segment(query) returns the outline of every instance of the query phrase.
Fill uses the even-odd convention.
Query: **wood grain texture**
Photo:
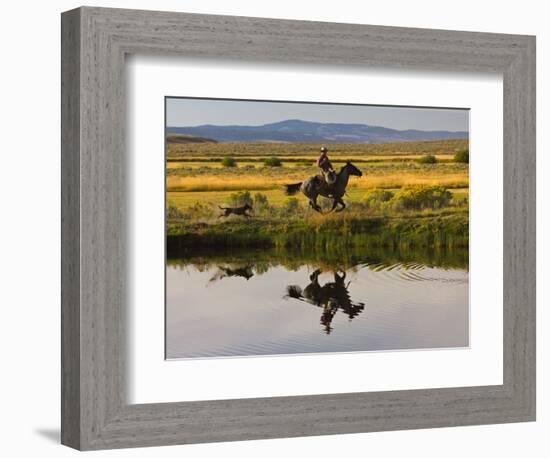
[[[534,420],[535,416],[535,38],[525,36],[189,14],[95,8],[84,8],[62,14],[62,84],[63,240],[62,311],[63,443],[80,450],[348,433]],[[127,301],[126,194],[125,101],[124,57],[130,53],[171,55],[297,65],[381,66],[456,71],[500,72],[504,78],[504,385],[494,386],[246,399],[158,404],[131,405],[126,402],[125,346]]]
[[[79,11],[72,11],[65,14],[62,22],[61,39],[61,91],[62,95],[61,106],[62,125],[61,138],[61,217],[61,235],[62,239],[61,248],[62,263],[61,278],[62,285],[61,298],[62,303],[61,350],[61,408],[62,412],[61,439],[63,443],[76,448],[80,445],[80,358],[80,342],[78,329],[80,321],[80,281],[79,277],[80,259],[79,245],[80,237],[79,189],[80,173],[79,161],[80,139],[80,22]]]

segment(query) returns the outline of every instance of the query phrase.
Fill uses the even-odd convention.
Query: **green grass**
[[[343,213],[320,215],[312,211],[301,193],[290,199],[283,191],[283,184],[296,183],[320,172],[314,164],[319,148],[319,144],[185,143],[168,144],[166,185],[167,191],[169,247],[193,247],[209,245],[216,247],[238,246],[245,247],[316,247],[335,248],[362,246],[467,246],[469,168],[467,164],[454,162],[454,154],[468,147],[467,139],[427,142],[411,142],[377,145],[330,145],[329,154],[336,170],[350,159],[362,170],[363,177],[351,177],[344,200],[349,206]],[[243,198],[254,205],[253,217],[246,221],[243,217],[220,218],[219,205],[239,206]],[[410,200],[425,196],[424,192],[406,191],[438,186],[445,197],[427,205],[446,208],[427,208],[423,202],[410,204]],[[372,191],[395,196],[393,200],[379,204],[374,201]],[[321,205],[327,210],[330,201],[320,198]],[[427,163],[418,162],[429,155],[435,157]]]
[[[216,205],[228,203],[230,196],[234,191],[199,191],[197,192],[167,192],[167,202],[172,204],[181,209],[186,209],[198,202],[209,204],[215,207]],[[281,206],[288,197],[282,191],[282,189],[269,189],[267,190],[257,190],[267,197],[270,204],[277,206]],[[366,192],[361,188],[351,188],[347,191],[346,202],[358,202],[362,200]],[[454,197],[459,199],[468,197],[469,193],[469,188],[450,189]],[[296,196],[305,204],[306,198],[301,195]],[[399,188],[387,188],[392,191],[396,191]]]
[[[247,156],[251,157],[262,156],[294,157],[301,156],[307,156],[314,157],[319,154],[320,144],[314,143],[199,143],[188,142],[190,143],[168,143],[167,153],[168,159],[175,159],[181,157],[186,158],[190,156]],[[345,156],[347,157],[360,156],[429,154],[440,155],[453,155],[459,150],[468,148],[468,140],[458,139],[445,140],[387,143],[383,144],[329,144],[329,157]]]
[[[333,218],[290,218],[286,219],[254,218],[247,220],[228,219],[218,224],[194,223],[172,221],[168,223],[168,252],[177,252],[194,251],[197,246],[220,247],[270,247],[311,248],[329,250],[353,247],[397,247],[401,246],[418,247],[468,247],[468,213],[447,214],[440,212],[431,216],[422,215],[403,217],[367,217],[350,214],[342,214]]]

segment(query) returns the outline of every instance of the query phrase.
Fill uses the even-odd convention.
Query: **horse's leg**
[[[310,203],[313,209],[318,212],[322,214],[322,210],[320,206],[318,205],[317,200],[317,195],[314,196],[314,197],[310,199]]]
[[[316,193],[312,193],[309,197],[311,207],[316,211],[320,213],[322,213],[322,209],[321,208],[318,204],[317,202],[318,194]]]
[[[338,201],[339,200],[335,199],[333,200],[333,204],[331,208],[330,212],[334,211],[338,203]]]
[[[311,179],[306,181],[302,186],[302,192],[309,200],[309,204],[316,212],[322,213],[321,207],[317,204],[317,200],[319,193]]]
[[[336,212],[340,212],[344,210],[346,207],[346,205],[340,197],[337,201],[341,206],[341,208],[337,210],[336,211]]]

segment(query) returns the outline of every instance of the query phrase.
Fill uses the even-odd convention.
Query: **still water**
[[[267,262],[257,261],[261,253],[235,256],[201,256],[168,260],[166,283],[166,358],[178,358],[262,355],[464,347],[469,346],[469,297],[467,256],[432,262],[423,258],[419,261],[411,260],[349,259],[345,262],[320,262],[293,257],[291,262],[280,256]]]

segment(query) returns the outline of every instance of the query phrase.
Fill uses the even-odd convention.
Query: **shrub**
[[[253,200],[251,195],[249,191],[240,191],[230,194],[229,199],[229,205],[236,207],[245,205],[246,204],[252,205],[253,204]]]
[[[300,203],[298,199],[294,197],[288,197],[284,202],[281,208],[282,212],[284,216],[290,216],[295,215],[299,213],[301,209],[300,207]]]
[[[454,161],[458,163],[464,163],[468,164],[469,162],[469,151],[468,149],[464,149],[456,152],[454,156]]]
[[[282,166],[282,162],[278,157],[272,156],[267,158],[266,158],[264,162],[264,165],[270,167],[280,167]]]
[[[418,159],[418,163],[423,164],[433,164],[437,163],[437,158],[433,155],[424,155]]]
[[[393,192],[387,190],[375,188],[375,189],[370,190],[364,195],[364,200],[368,208],[380,208],[382,204],[389,201],[393,198],[394,194]]]
[[[188,216],[190,219],[211,218],[214,214],[213,209],[211,205],[200,202],[196,202],[192,205],[186,209],[184,216]]]
[[[236,160],[232,157],[224,157],[221,162],[221,164],[225,167],[236,167],[237,165],[237,164]]]
[[[388,203],[394,210],[420,210],[426,208],[436,209],[448,206],[452,198],[452,193],[442,186],[432,186],[416,185],[414,186],[405,186],[398,191]]]
[[[182,213],[177,206],[176,206],[172,204],[168,204],[168,206],[166,210],[166,215],[167,219],[179,219],[183,218],[183,214]]]
[[[469,204],[469,197],[468,197],[464,196],[466,197],[453,198],[453,204],[456,206],[468,206]]]
[[[264,212],[269,210],[270,209],[268,199],[266,195],[261,193],[256,193],[254,196],[253,206],[255,211],[258,212]]]

